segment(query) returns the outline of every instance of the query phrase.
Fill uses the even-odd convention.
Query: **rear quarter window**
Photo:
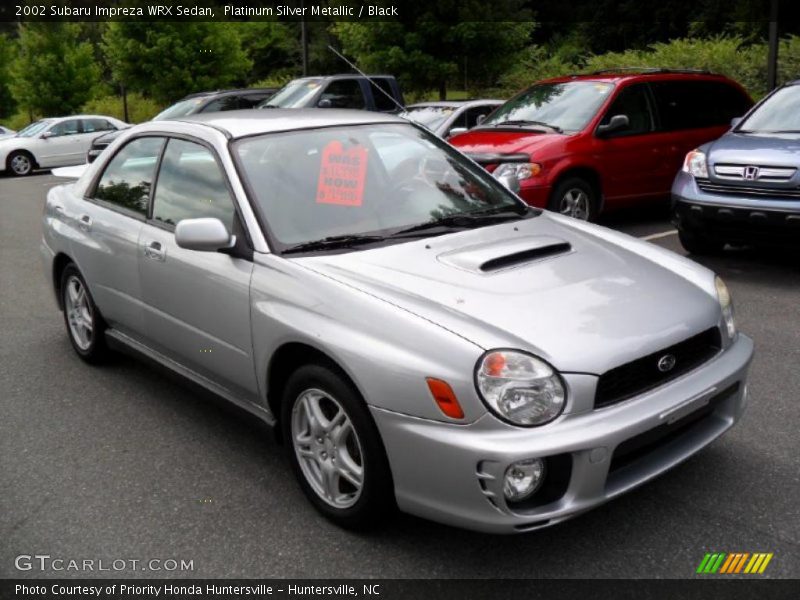
[[[753,104],[741,91],[732,85],[721,81],[662,81],[650,83],[655,99],[660,131],[672,131],[723,126],[728,126],[733,118],[742,116]]]

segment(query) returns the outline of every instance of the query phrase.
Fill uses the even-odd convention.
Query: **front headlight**
[[[716,290],[727,332],[729,340],[733,340],[736,335],[736,329],[732,299],[728,289],[726,285],[718,275],[715,279],[715,284]]]
[[[685,172],[689,173],[695,177],[702,178],[708,178],[708,172],[706,155],[702,152],[698,150],[693,150],[686,155],[682,169]]]
[[[520,181],[532,177],[539,175],[542,171],[542,166],[537,163],[500,163],[493,172],[493,175],[498,178],[502,176],[513,175]]]
[[[478,361],[476,372],[476,386],[481,397],[494,413],[503,419],[516,425],[527,426],[537,426],[550,422],[560,415],[566,405],[566,392],[560,376],[545,362],[531,355],[511,350],[495,350],[487,353]]]

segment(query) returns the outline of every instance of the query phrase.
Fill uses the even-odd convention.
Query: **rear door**
[[[657,116],[657,133],[653,140],[663,148],[664,158],[658,173],[661,191],[668,193],[675,175],[681,167],[686,153],[709,141],[715,140],[730,128],[732,118],[743,116],[752,104],[751,100],[736,87],[723,81],[703,80],[666,80],[652,82],[650,86],[653,94]]]
[[[174,228],[182,219],[212,217],[220,219],[231,232],[240,230],[239,219],[226,177],[212,149],[197,140],[170,138],[160,164],[149,216],[142,228],[139,240],[139,275],[141,282],[145,325],[150,345],[174,360],[226,388],[238,397],[253,400],[258,396],[253,362],[250,323],[250,281],[253,265],[251,261],[219,252],[203,252],[184,249],[175,244]]]
[[[631,203],[650,196],[657,192],[659,185],[653,180],[653,175],[662,159],[661,149],[653,144],[652,135],[655,125],[649,91],[644,83],[624,87],[609,106],[599,125],[608,124],[613,116],[624,115],[628,117],[629,127],[603,136],[595,136],[593,147],[594,160],[600,174],[606,205],[610,207]]]
[[[97,180],[90,185],[85,198],[72,218],[76,226],[72,246],[73,257],[88,283],[93,297],[105,319],[113,327],[137,339],[141,339],[142,321],[138,258],[138,243],[140,231],[146,218],[148,203],[154,179],[156,164],[165,140],[161,137],[140,137],[127,142],[103,168]]]

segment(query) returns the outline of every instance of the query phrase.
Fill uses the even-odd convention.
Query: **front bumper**
[[[693,176],[680,171],[674,182],[672,190],[672,220],[678,229],[697,236],[730,243],[756,243],[772,245],[795,245],[800,243],[800,200],[715,193],[700,190]]]
[[[540,208],[547,208],[552,188],[548,185],[533,184],[533,180],[523,180],[520,184],[520,190],[518,194],[528,205]]]
[[[561,417],[554,423],[538,428],[527,429],[505,425],[489,414],[471,424],[462,426],[425,420],[373,407],[372,412],[383,439],[391,466],[398,506],[408,513],[468,529],[497,533],[517,533],[552,525],[589,510],[653,478],[693,455],[731,427],[742,416],[746,401],[746,376],[753,352],[753,341],[741,334],[735,343],[709,362],[663,386],[632,399],[607,408]],[[534,501],[510,506],[502,494],[502,477],[508,465],[521,459],[557,457],[552,464],[569,466],[561,495],[543,503]],[[671,434],[654,441],[653,435],[671,426]]]

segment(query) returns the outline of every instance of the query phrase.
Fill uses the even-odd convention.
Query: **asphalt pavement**
[[[734,297],[740,330],[754,338],[757,352],[751,371],[749,408],[740,424],[698,455],[649,484],[580,517],[548,529],[516,536],[493,536],[463,531],[400,514],[377,532],[355,534],[340,529],[318,516],[299,490],[282,450],[263,426],[134,359],[122,357],[106,368],[87,367],[72,351],[39,258],[42,205],[48,188],[63,181],[45,173],[25,178],[0,178],[0,555],[0,577],[208,577],[543,578],[692,577],[705,552],[771,552],[775,555],[763,576],[800,578],[800,255],[739,250],[703,262],[724,277]],[[683,254],[663,208],[608,216],[603,223]],[[38,554],[64,560],[127,561],[121,571],[16,570],[15,557]],[[166,571],[170,560],[192,561],[193,570]],[[162,560],[161,572],[131,561]]]

